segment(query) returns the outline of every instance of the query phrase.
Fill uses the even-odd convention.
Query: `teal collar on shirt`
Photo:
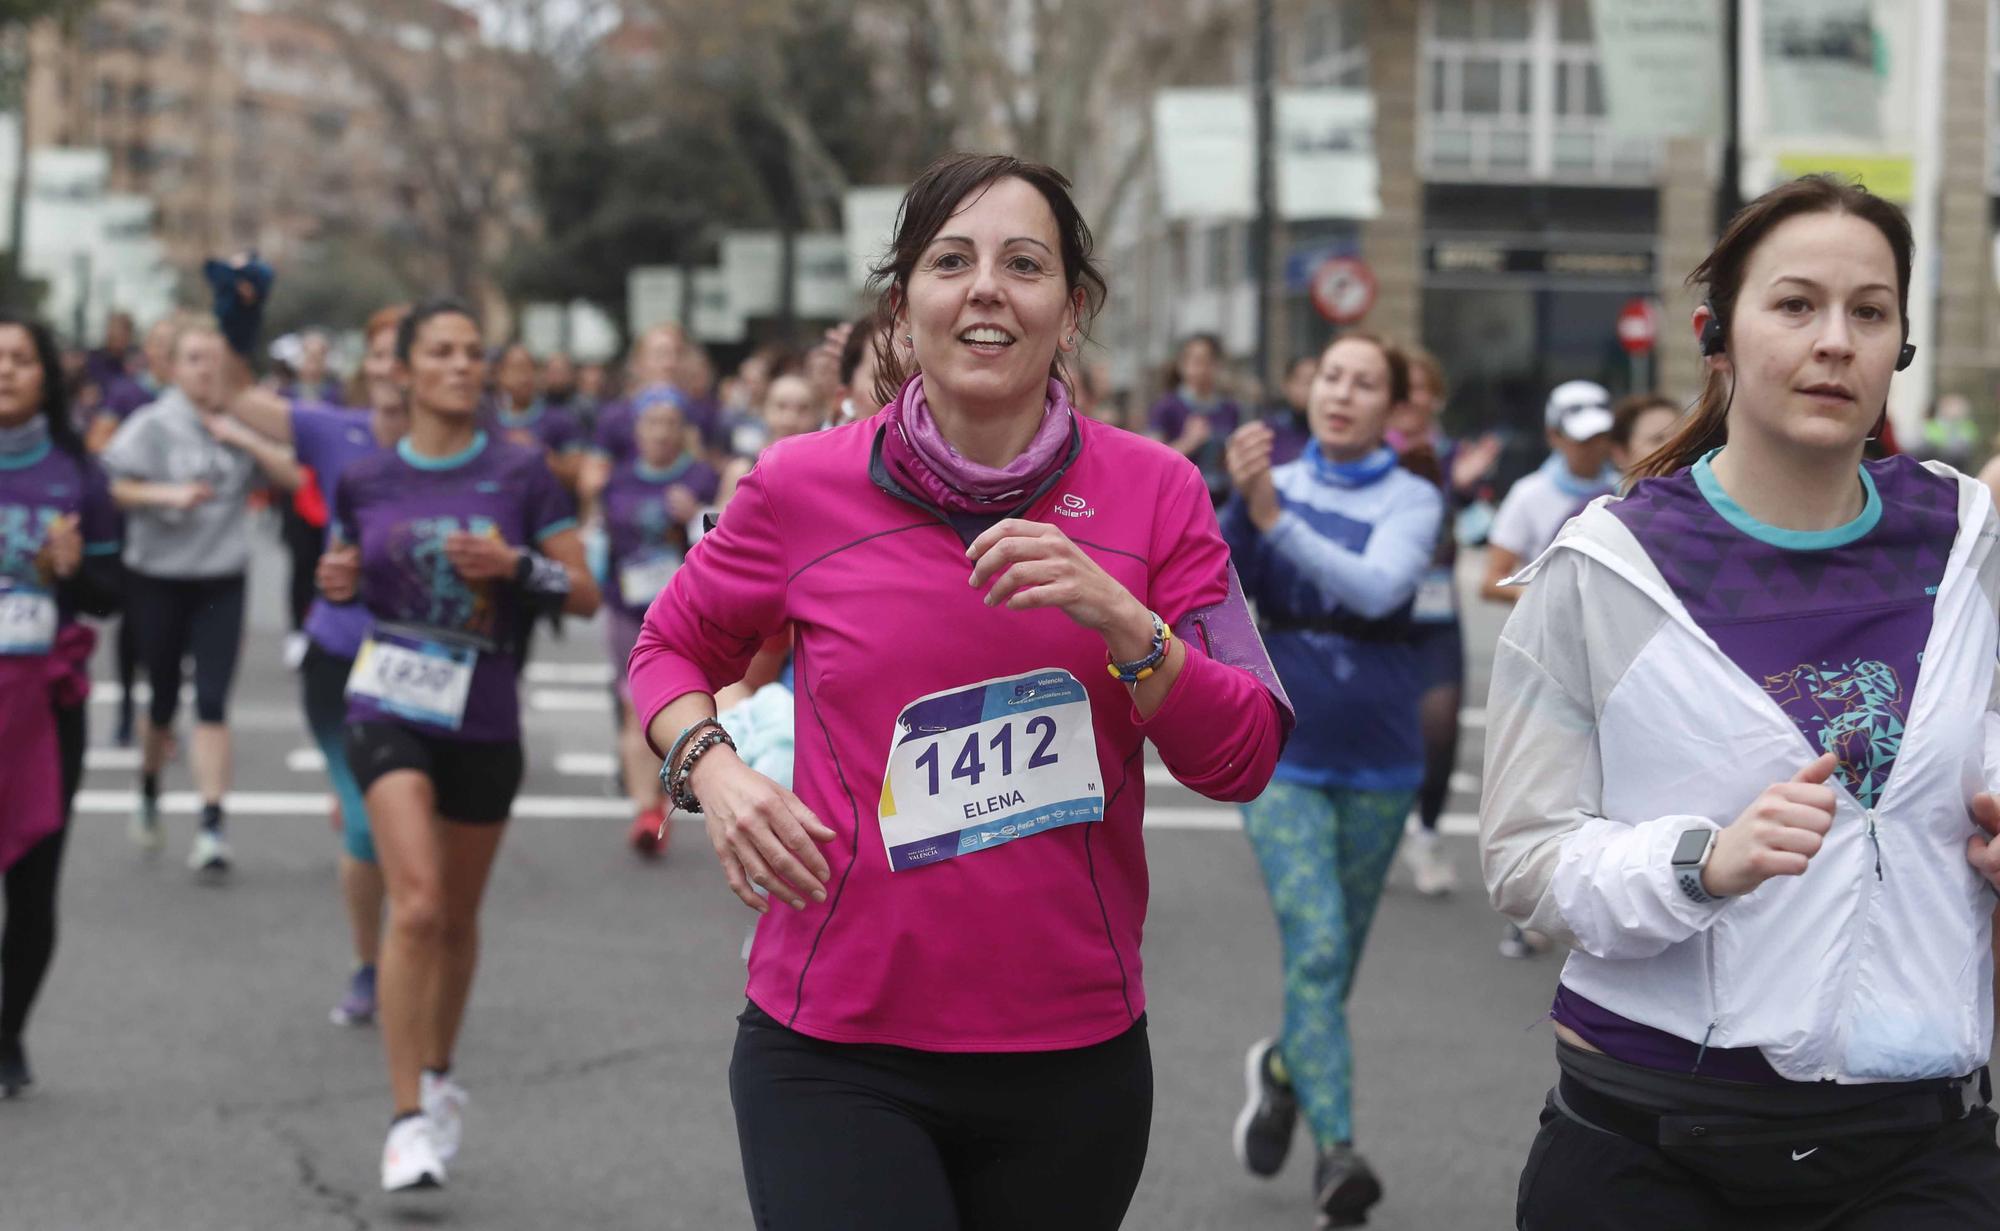
[[[512,429],[520,429],[530,427],[542,417],[546,408],[542,400],[536,399],[526,411],[515,414],[509,411],[504,404],[496,405],[496,417],[501,426]]]
[[[1786,550],[1805,551],[1824,550],[1847,545],[1863,537],[1875,528],[1882,516],[1882,503],[1871,475],[1865,466],[1859,467],[1859,477],[1865,493],[1864,508],[1858,516],[1844,525],[1821,531],[1798,531],[1772,526],[1753,517],[1728,495],[1712,472],[1711,461],[1720,450],[1720,446],[1701,457],[1690,469],[1698,489],[1714,510],[1736,529],[1758,541]]]
[[[406,463],[420,470],[433,471],[449,470],[467,464],[482,453],[488,442],[487,432],[477,431],[471,443],[456,453],[442,458],[427,457],[416,452],[408,436],[403,437],[397,444],[397,455]]]
[[[694,458],[684,452],[665,467],[655,468],[635,458],[634,473],[643,481],[656,484],[668,483],[678,479],[692,466]]]

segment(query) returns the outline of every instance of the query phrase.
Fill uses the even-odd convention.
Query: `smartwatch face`
[[[1676,865],[1698,863],[1712,838],[1712,831],[1705,829],[1691,829],[1680,834],[1670,862]]]

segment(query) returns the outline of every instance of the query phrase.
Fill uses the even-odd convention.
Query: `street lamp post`
[[[1254,372],[1259,383],[1270,380],[1270,350],[1271,240],[1275,217],[1274,96],[1273,0],[1256,0],[1254,42],[1256,173],[1256,209],[1248,246],[1254,286]]]

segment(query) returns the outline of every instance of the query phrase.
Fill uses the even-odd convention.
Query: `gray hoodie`
[[[161,483],[207,482],[215,493],[212,498],[188,510],[145,508],[128,510],[123,560],[127,568],[149,577],[180,579],[211,578],[245,573],[249,557],[246,498],[259,473],[255,460],[242,450],[217,441],[203,424],[199,412],[180,390],[170,387],[154,402],[135,412],[115,433],[100,459],[112,478]]]

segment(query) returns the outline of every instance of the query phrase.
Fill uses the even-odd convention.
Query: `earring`
[[[914,347],[913,336],[907,332],[905,335],[905,345],[912,348]]]
[[[1070,349],[1075,349],[1076,345],[1076,336],[1073,332],[1066,340],[1066,346]]]

